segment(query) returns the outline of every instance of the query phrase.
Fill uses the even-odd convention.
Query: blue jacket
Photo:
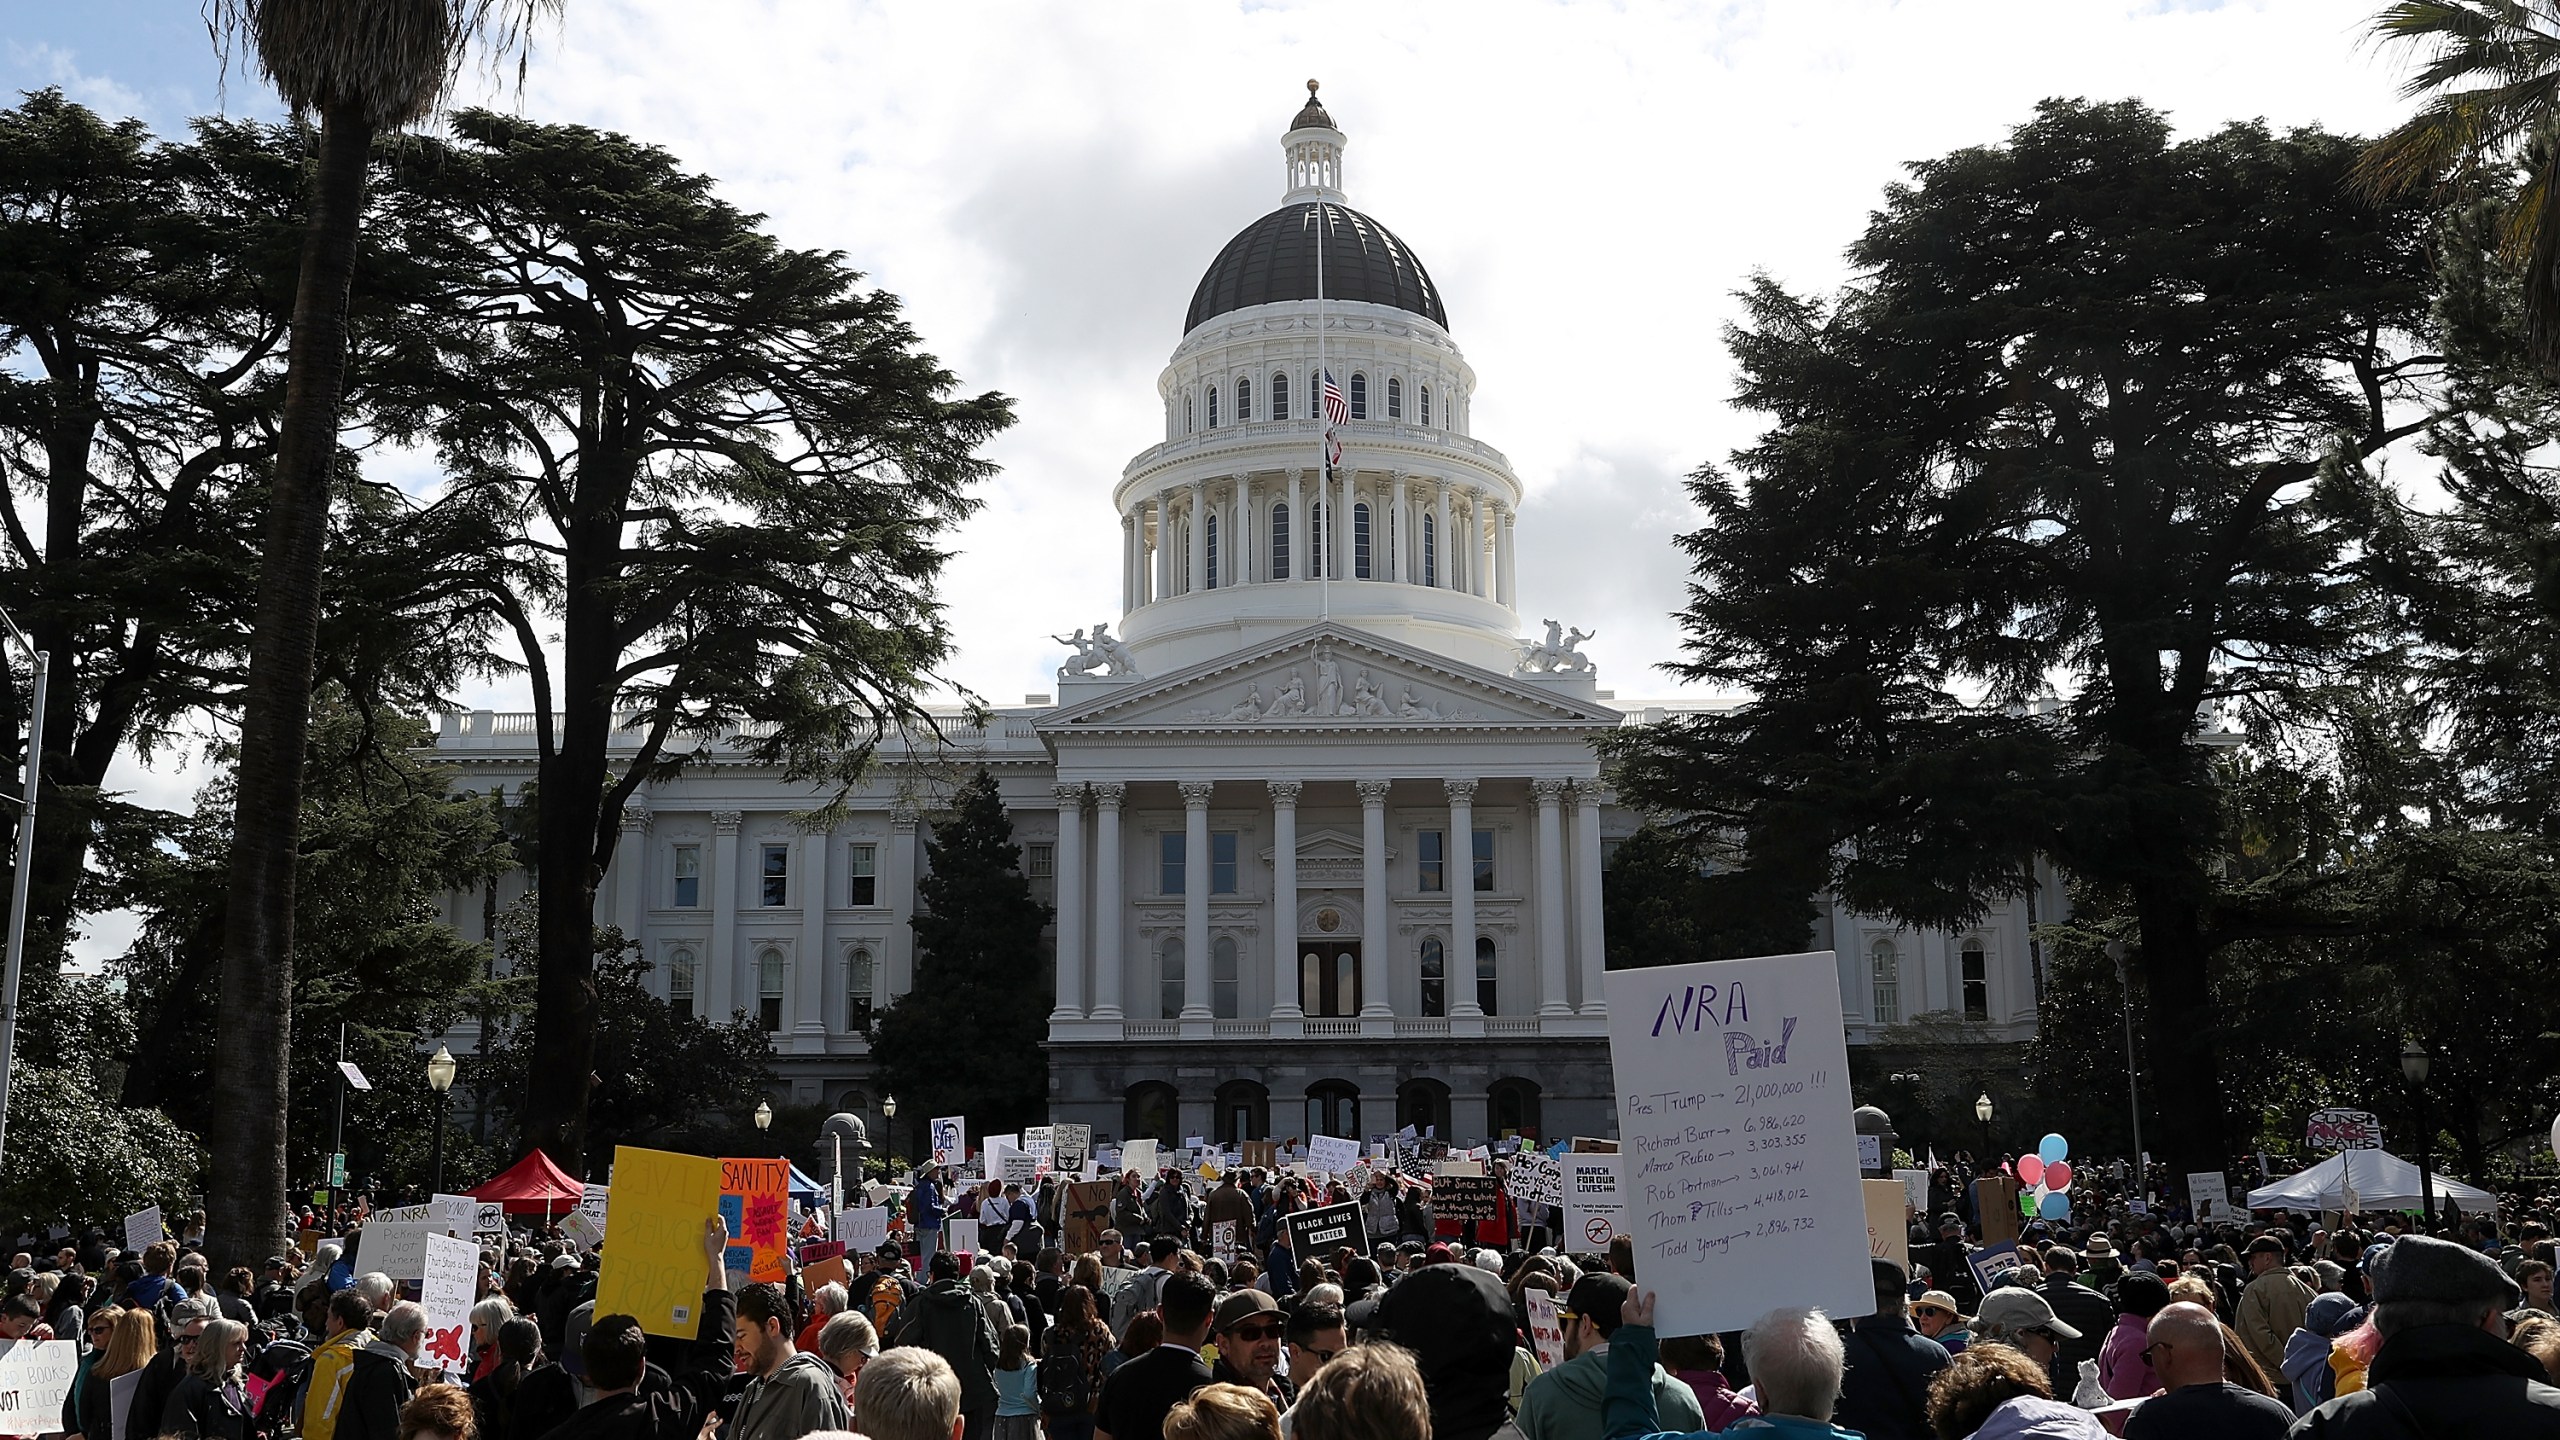
[[[1723,1431],[1665,1432],[1659,1428],[1651,1379],[1657,1363],[1658,1342],[1653,1327],[1623,1323],[1611,1336],[1603,1415],[1603,1433],[1607,1440],[1707,1440],[1716,1435],[1768,1436],[1773,1440],[1866,1440],[1860,1433],[1822,1422],[1787,1416],[1758,1416],[1740,1420]]]
[[[908,1218],[912,1226],[920,1230],[940,1229],[945,1219],[945,1204],[938,1185],[927,1179],[918,1181],[911,1194]]]

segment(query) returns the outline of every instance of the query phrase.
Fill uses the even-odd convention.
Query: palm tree
[[[2560,159],[2560,0],[2397,0],[2371,22],[2374,37],[2419,48],[2425,57],[2401,89],[2405,98],[2427,97],[2415,115],[2373,144],[2359,162],[2357,177],[2369,194],[2381,199],[2431,185],[2459,193],[2523,163],[2526,182],[2507,213],[2502,249],[2524,270],[2525,317],[2532,351],[2547,364],[2560,364],[2560,184],[2555,183],[2555,159]]]
[[[287,376],[239,741],[237,796],[217,1018],[223,1040],[215,1056],[208,1184],[209,1248],[219,1266],[247,1265],[284,1248],[295,877],[305,750],[321,603],[320,587],[348,351],[347,315],[372,146],[378,135],[433,113],[477,42],[502,52],[517,48],[533,20],[561,0],[207,0],[206,15],[220,46],[242,45],[298,116],[318,115],[321,136],[309,179],[309,220],[291,321]]]

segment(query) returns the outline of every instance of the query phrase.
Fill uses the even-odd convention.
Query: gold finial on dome
[[[1293,119],[1291,130],[1311,128],[1333,129],[1335,124],[1317,97],[1320,81],[1311,78],[1307,82],[1308,97],[1306,103]]]

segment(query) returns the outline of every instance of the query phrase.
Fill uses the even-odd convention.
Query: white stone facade
[[[738,758],[696,768],[637,797],[598,899],[598,918],[639,939],[657,992],[711,1016],[743,1010],[766,1021],[790,1098],[851,1109],[883,1125],[862,1023],[910,987],[920,825],[953,780],[984,764],[998,777],[1037,888],[1058,912],[1049,954],[1023,957],[1025,984],[1055,983],[1049,1031],[1053,1115],[1111,1136],[1370,1134],[1420,1122],[1456,1137],[1614,1133],[1606,1055],[1601,892],[1611,846],[1641,823],[1604,790],[1594,737],[1663,712],[1621,715],[1566,637],[1524,638],[1513,554],[1522,489],[1501,454],[1468,434],[1474,375],[1445,327],[1417,311],[1378,303],[1279,299],[1216,313],[1184,335],[1160,381],[1168,437],[1131,460],[1113,493],[1125,567],[1116,642],[1071,660],[1055,693],[929,744],[893,744],[833,825],[813,834],[797,818],[824,798]],[[1827,907],[1808,944],[1838,946],[1853,1042],[1930,1009],[1976,1019],[1981,1039],[2026,1039],[2036,1004],[2025,897],[1958,935],[1911,934]],[[535,753],[529,716],[445,715],[437,748],[477,788],[529,782]],[[1312,103],[1285,140],[1293,204],[1339,205],[1342,138]],[[1338,469],[1324,466],[1311,376],[1359,388]],[[476,938],[502,895],[454,897],[452,923]],[[2038,919],[2060,914],[2048,885]]]

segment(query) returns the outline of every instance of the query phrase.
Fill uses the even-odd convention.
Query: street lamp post
[[[2111,940],[2105,944],[2105,952],[2114,965],[2122,996],[2128,1090],[2132,1124],[2133,1152],[2137,1175],[2137,1189],[2148,1200],[2147,1175],[2141,1129],[2138,1081],[2128,962],[2129,947],[2122,940]]]
[[[2425,1089],[2431,1062],[2430,1053],[2413,1038],[2404,1047],[2400,1055],[2401,1068],[2413,1094],[2418,1114],[2420,1147],[2419,1160],[2421,1174],[2422,1230],[2434,1228],[2435,1216],[2432,1194],[2431,1164],[2432,1132]]]
[[[432,1193],[442,1193],[442,1155],[450,1088],[456,1076],[457,1062],[446,1046],[440,1043],[436,1052],[426,1063],[425,1072],[428,1085],[436,1096],[436,1115],[431,1149]]]
[[[754,1125],[760,1133],[768,1131],[772,1122],[774,1113],[768,1101],[761,1099],[752,1116]]]
[[[894,1094],[888,1094],[883,1098],[882,1109],[884,1121],[884,1164],[893,1152],[894,1140],[894,1121],[899,1106]],[[891,1180],[894,1184],[894,1176],[887,1176]]]
[[[31,658],[32,669],[28,735],[21,783],[11,905],[6,940],[5,977],[0,977],[0,1152],[4,1152],[14,1067],[14,1051],[30,873],[32,868],[49,672],[49,653],[35,648],[32,640],[2,611],[0,625],[5,627],[7,639]]]

